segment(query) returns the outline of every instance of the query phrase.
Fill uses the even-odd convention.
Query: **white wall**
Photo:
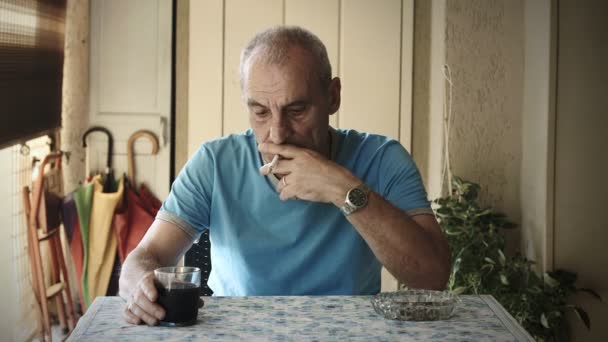
[[[27,249],[27,237],[24,213],[22,207],[22,186],[31,184],[31,157],[39,158],[48,153],[47,137],[41,137],[27,142],[31,149],[30,154],[26,156],[21,156],[19,145],[0,150],[0,195],[0,221],[2,229],[0,229],[0,282],[4,285],[0,295],[0,303],[3,303],[5,309],[0,312],[0,341],[21,341],[31,339],[37,331],[39,314],[31,279],[31,269]]]
[[[552,238],[553,204],[554,120],[555,66],[553,62],[555,55],[555,49],[553,29],[552,0],[541,1],[526,1],[524,11],[525,36],[524,47],[524,80],[522,113],[521,174],[520,194],[521,208],[521,248],[527,257],[537,261],[538,270],[548,270],[552,268],[553,258]]]
[[[445,34],[446,0],[434,0],[430,1],[415,1],[413,77],[412,155],[419,169],[427,190],[429,198],[433,199],[441,196],[441,175],[443,163],[443,107],[445,91],[445,84],[442,69],[445,63]]]
[[[450,141],[451,162],[454,174],[480,184],[481,188],[480,197],[481,202],[504,212],[515,222],[520,222],[520,198],[522,135],[522,111],[524,50],[523,15],[523,0],[477,0],[448,0],[446,8],[446,61],[452,70],[453,90],[453,110],[454,120]]]
[[[0,221],[3,227],[0,231],[0,280],[5,288],[0,293],[0,302],[8,308],[18,308],[16,284],[14,280],[15,275],[13,268],[13,252],[11,235],[13,234],[13,228],[17,222],[14,222],[14,213],[16,209],[13,204],[14,200],[12,194],[16,191],[13,181],[14,177],[12,168],[13,164],[12,158],[13,148],[0,149],[0,165],[5,166],[0,169],[0,194],[4,194],[0,198]],[[0,317],[0,340],[5,341],[13,341],[15,332],[13,327],[16,325],[18,317],[10,311],[4,310]]]

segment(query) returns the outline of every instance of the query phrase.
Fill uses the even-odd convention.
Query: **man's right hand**
[[[154,281],[154,274],[151,272],[144,275],[133,290],[127,300],[123,313],[125,319],[128,323],[135,324],[139,324],[143,322],[151,326],[158,324],[158,321],[163,319],[165,315],[165,311],[156,301],[158,297],[158,291],[155,286]]]
[[[172,223],[157,219],[148,230],[140,243],[127,257],[123,264],[119,281],[119,294],[127,302],[123,310],[123,316],[126,322],[133,324],[142,324],[155,325],[166,316],[165,310],[156,302],[159,294],[155,284],[153,271],[158,267],[176,265],[181,257],[192,245],[193,239],[180,228]],[[198,306],[202,306],[200,300]]]

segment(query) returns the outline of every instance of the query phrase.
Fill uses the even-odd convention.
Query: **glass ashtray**
[[[414,321],[426,321],[445,320],[450,318],[457,304],[460,300],[457,296],[451,293],[443,291],[421,290],[400,290],[402,291],[380,293],[371,298],[372,305],[375,311],[386,318],[391,320]]]

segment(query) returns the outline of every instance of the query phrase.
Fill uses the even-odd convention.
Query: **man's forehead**
[[[254,51],[250,56],[244,66],[244,70],[246,78],[259,71],[266,72],[269,70],[277,70],[279,74],[284,73],[288,75],[299,76],[298,74],[305,76],[316,73],[316,68],[313,56],[307,51],[299,47],[295,46],[282,51],[280,57],[275,55],[271,50],[265,49],[259,49]]]
[[[249,104],[250,100],[260,103],[271,96],[275,101],[281,98],[286,101],[289,101],[296,97],[308,97],[310,90],[310,74],[294,65],[290,66],[286,65],[266,64],[252,64],[246,77],[243,90],[245,99]]]

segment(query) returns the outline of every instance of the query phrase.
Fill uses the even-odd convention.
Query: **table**
[[[516,322],[492,296],[461,296],[461,302],[449,320],[429,322],[414,322],[386,320],[374,311],[370,301],[371,296],[277,296],[255,297],[205,297],[205,307],[199,310],[198,323],[192,326],[176,328],[144,325],[134,326],[123,321],[122,312],[125,302],[119,297],[98,297],[77,324],[68,341],[142,341],[146,340],[163,341],[238,341],[242,340],[281,341],[468,341],[533,341],[529,334]]]

